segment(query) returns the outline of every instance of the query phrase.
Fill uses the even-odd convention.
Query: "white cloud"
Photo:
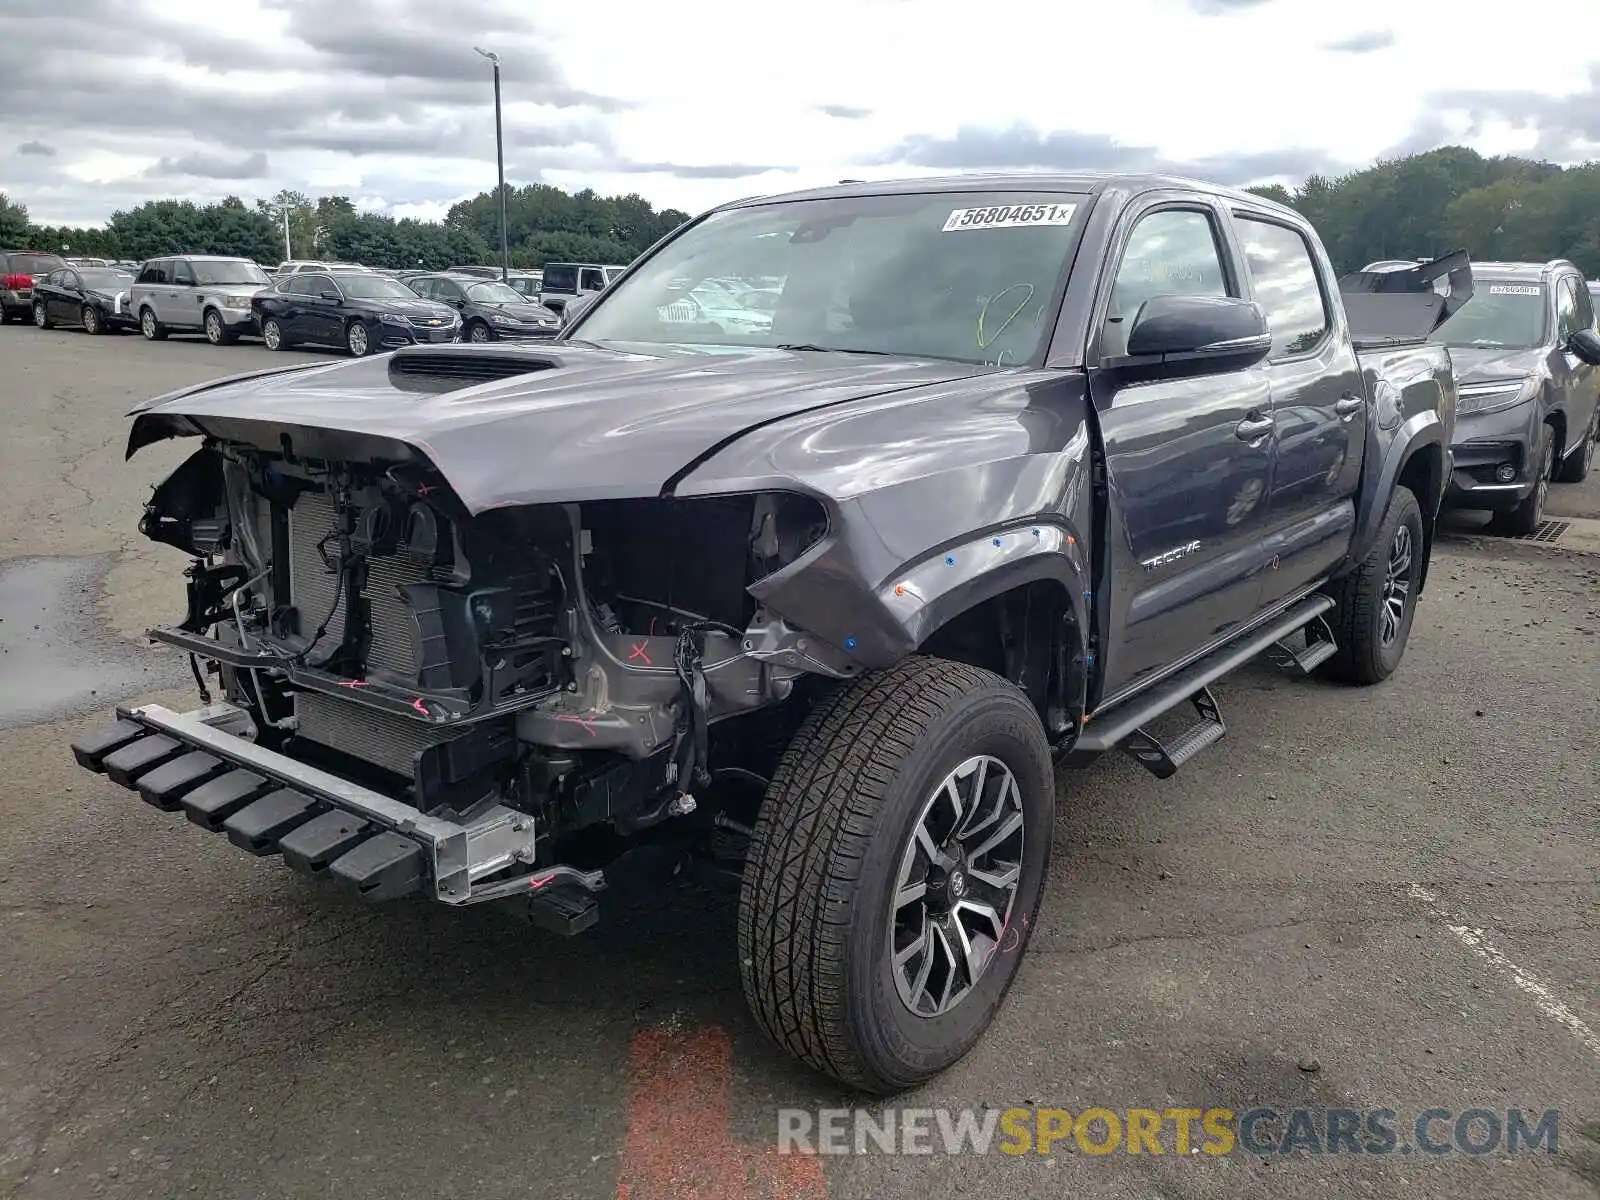
[[[1112,165],[1177,164],[1220,174],[1296,178],[1307,170],[1356,167],[1397,146],[1456,137],[1486,152],[1582,154],[1600,135],[1591,46],[1600,18],[1563,0],[1521,0],[1512,16],[1486,0],[1345,0],[1337,6],[1305,0],[1125,0],[1115,5],[1036,0],[814,0],[803,6],[711,0],[675,5],[616,0],[604,6],[485,0],[426,6],[402,0],[240,0],[221,8],[206,0],[90,0],[57,12],[0,15],[0,111],[7,111],[8,145],[0,145],[0,184],[44,220],[95,220],[154,195],[265,195],[282,187],[350,193],[361,207],[432,217],[495,182],[489,66],[471,51],[476,42],[503,54],[508,178],[640,193],[659,205],[696,210],[737,196],[854,178],[926,173],[932,166],[1103,158]],[[263,178],[137,178],[161,161],[247,162],[260,153],[269,165]],[[28,141],[55,147],[56,155],[19,153]]]

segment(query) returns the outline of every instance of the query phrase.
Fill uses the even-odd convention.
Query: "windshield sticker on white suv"
[[[956,209],[951,212],[942,228],[942,232],[1044,225],[1069,225],[1076,211],[1077,204],[1027,204],[1019,205]]]
[[[1538,296],[1542,294],[1541,287],[1529,285],[1491,285],[1487,291],[1492,295],[1515,295]]]

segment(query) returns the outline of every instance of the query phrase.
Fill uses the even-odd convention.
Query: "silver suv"
[[[162,340],[171,332],[202,331],[213,345],[226,345],[236,341],[240,334],[256,332],[250,298],[272,282],[262,268],[247,259],[204,255],[180,255],[146,260],[129,293],[129,307],[146,339]]]

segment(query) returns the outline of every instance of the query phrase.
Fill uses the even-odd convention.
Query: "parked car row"
[[[43,254],[19,264],[6,307],[30,313],[39,328],[74,325],[96,335],[135,327],[150,341],[162,340],[174,333],[202,333],[214,345],[230,345],[243,336],[259,337],[274,352],[300,345],[337,346],[357,357],[406,344],[551,338],[561,329],[560,315],[502,281],[471,272],[406,273],[404,280],[357,264],[286,261],[273,276],[247,259],[202,255],[178,255],[147,260],[135,275],[108,267],[77,266]]]

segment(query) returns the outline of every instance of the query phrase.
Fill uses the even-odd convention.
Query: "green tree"
[[[0,191],[0,248],[15,248],[22,247],[27,243],[31,227],[27,207],[20,203],[12,201],[6,193]]]

